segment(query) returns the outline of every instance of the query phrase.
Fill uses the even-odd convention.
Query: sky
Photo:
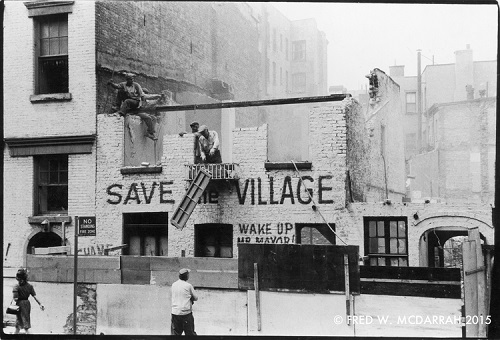
[[[417,49],[421,50],[423,71],[426,65],[439,64],[455,63],[454,51],[465,49],[468,44],[473,51],[474,61],[497,60],[498,9],[496,5],[419,4],[352,3],[286,2],[271,3],[290,20],[315,18],[319,29],[325,32],[328,42],[328,85],[343,85],[349,90],[358,90],[368,82],[364,76],[376,67],[389,74],[389,66],[398,65],[405,65],[405,76],[417,76]]]

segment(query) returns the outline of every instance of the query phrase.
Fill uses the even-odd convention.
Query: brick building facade
[[[230,16],[236,21],[253,21],[241,8],[237,17],[228,14],[234,7],[203,4],[211,15],[198,20],[216,20],[210,40],[187,43],[182,34],[171,36],[168,28],[154,33],[155,21],[178,7],[177,20],[193,20],[172,26],[186,31],[207,29],[195,26],[195,11],[186,4],[156,3],[149,7],[142,3],[127,3],[121,7],[115,2],[7,3],[5,9],[6,40],[5,77],[5,188],[4,223],[5,267],[21,267],[33,247],[73,245],[75,216],[96,216],[96,236],[80,237],[79,254],[102,254],[102,249],[126,244],[127,248],[111,254],[180,257],[237,257],[238,242],[263,243],[303,243],[343,244],[334,236],[332,229],[348,244],[357,245],[372,265],[422,265],[422,237],[434,224],[417,223],[413,216],[417,210],[421,216],[436,211],[440,219],[446,219],[447,206],[426,207],[397,204],[404,186],[404,161],[398,134],[397,86],[381,70],[373,70],[379,81],[379,93],[369,111],[370,117],[366,127],[358,103],[349,98],[340,103],[302,104],[294,111],[285,105],[268,108],[270,113],[290,114],[303,119],[297,130],[286,130],[300,136],[303,158],[270,159],[272,130],[266,123],[250,127],[227,126],[222,137],[229,141],[231,162],[239,165],[238,180],[226,185],[215,185],[207,191],[184,229],[179,231],[169,223],[173,212],[185,193],[187,184],[185,166],[192,163],[192,135],[178,136],[178,129],[186,126],[189,113],[162,112],[160,118],[166,125],[157,144],[140,137],[144,126],[137,117],[118,118],[103,112],[111,93],[103,84],[113,73],[116,78],[125,71],[137,73],[139,81],[152,92],[171,91],[174,102],[195,104],[222,100],[205,85],[214,76],[233,81],[235,99],[244,100],[258,89],[244,85],[254,83],[252,64],[260,59],[248,57],[235,67],[225,49],[216,49],[228,29]],[[68,67],[68,91],[60,93],[40,93],[38,85],[43,67],[39,60],[52,60],[52,55],[33,60],[31,52],[40,54],[33,46],[38,25],[56,13],[60,46],[67,42],[67,64],[62,60],[59,65]],[[146,151],[159,157],[146,167],[126,162],[128,144],[133,142],[138,161]],[[492,242],[491,216],[480,213],[478,225],[488,244]],[[177,39],[156,55],[153,43],[148,46],[146,35],[152,33],[159,41]],[[388,238],[373,229],[376,224],[389,234],[393,225],[400,229],[392,236],[401,246],[393,249]],[[188,59],[201,59],[195,68],[177,64],[179,54]],[[129,41],[144,45],[136,49],[119,49],[127,45],[120,39],[130,34]],[[238,109],[219,109],[220,115],[235,118]],[[124,21],[117,20],[130,12],[132,29],[125,29]],[[459,226],[465,230],[473,226],[468,219],[460,219]],[[292,166],[291,159],[304,165],[299,174]],[[254,54],[236,47],[229,50],[248,55]],[[24,30],[32,32],[21,39],[16,33]],[[248,39],[253,40],[253,25],[249,24]],[[201,61],[203,53],[213,58],[211,62]],[[379,155],[385,149],[385,162]],[[372,247],[376,240],[381,248]],[[221,126],[228,121],[220,119]]]

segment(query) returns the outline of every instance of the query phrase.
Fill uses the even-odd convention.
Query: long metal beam
[[[200,110],[219,109],[242,107],[247,107],[268,106],[275,105],[298,104],[302,104],[318,102],[324,102],[341,101],[350,96],[350,94],[334,94],[327,96],[306,97],[290,98],[286,98],[265,100],[251,101],[229,102],[202,104],[179,105],[173,106],[168,106],[164,105],[155,107],[157,112],[178,111]]]

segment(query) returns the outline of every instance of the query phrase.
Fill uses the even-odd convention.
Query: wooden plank
[[[125,269],[132,269],[144,271],[150,271],[150,257],[142,256],[120,256],[120,268]]]
[[[342,101],[349,95],[343,94],[331,94],[333,95],[325,96],[305,97],[276,99],[252,101],[230,102],[203,104],[182,105],[168,106],[159,105],[155,108],[157,112],[179,111],[196,110],[205,110],[218,109],[242,107],[273,106],[271,105],[300,104],[304,104],[318,102],[325,102]]]
[[[371,282],[361,281],[361,294],[385,295],[400,296],[414,296],[438,298],[443,298],[460,299],[461,295],[461,287],[457,285],[436,284],[432,283],[422,284],[409,283],[393,282]]]
[[[465,314],[470,317],[478,315],[478,288],[477,273],[470,275],[464,275],[464,292]],[[464,272],[475,270],[477,268],[476,245],[476,241],[464,241],[462,245],[463,265]],[[479,331],[479,324],[469,323],[466,326],[466,337],[478,337]]]
[[[346,301],[346,314],[347,324],[350,325],[351,308],[350,307],[350,298],[349,277],[349,262],[348,255],[344,253],[344,277]]]
[[[479,229],[476,227],[468,230],[468,236],[469,240],[475,241],[476,269],[475,268],[476,273],[475,274],[477,282],[477,295],[478,293],[477,302],[477,315],[480,320],[486,318],[487,314],[487,309],[486,307],[487,303],[486,299],[487,295],[486,288],[486,275],[484,263],[484,259],[482,251]],[[486,337],[487,333],[487,325],[483,322],[478,323],[478,337]]]
[[[122,269],[121,272],[121,283],[124,284],[136,284],[149,285],[151,280],[151,272],[148,270],[125,269]]]
[[[261,313],[260,298],[259,283],[258,268],[258,264],[254,262],[254,284],[255,288],[256,304],[257,317],[258,331],[261,331]]]
[[[360,289],[359,277],[358,246],[296,245],[248,244],[240,244],[238,259],[238,283],[239,289],[254,289],[253,270],[253,263],[258,263],[263,272],[260,281],[260,290],[277,289],[301,290],[320,293],[328,293],[332,291],[344,291],[344,254],[348,253],[350,289],[354,293],[359,293]]]
[[[446,281],[460,281],[461,279],[460,268],[440,268],[418,267],[390,267],[368,266],[360,266],[360,278],[387,278],[409,280],[413,280]]]

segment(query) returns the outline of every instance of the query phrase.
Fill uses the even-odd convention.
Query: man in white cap
[[[182,268],[179,272],[179,279],[173,283],[171,289],[172,301],[171,334],[174,335],[182,335],[183,331],[187,335],[196,335],[194,328],[194,318],[192,312],[192,306],[198,299],[193,286],[188,282],[190,269]]]

